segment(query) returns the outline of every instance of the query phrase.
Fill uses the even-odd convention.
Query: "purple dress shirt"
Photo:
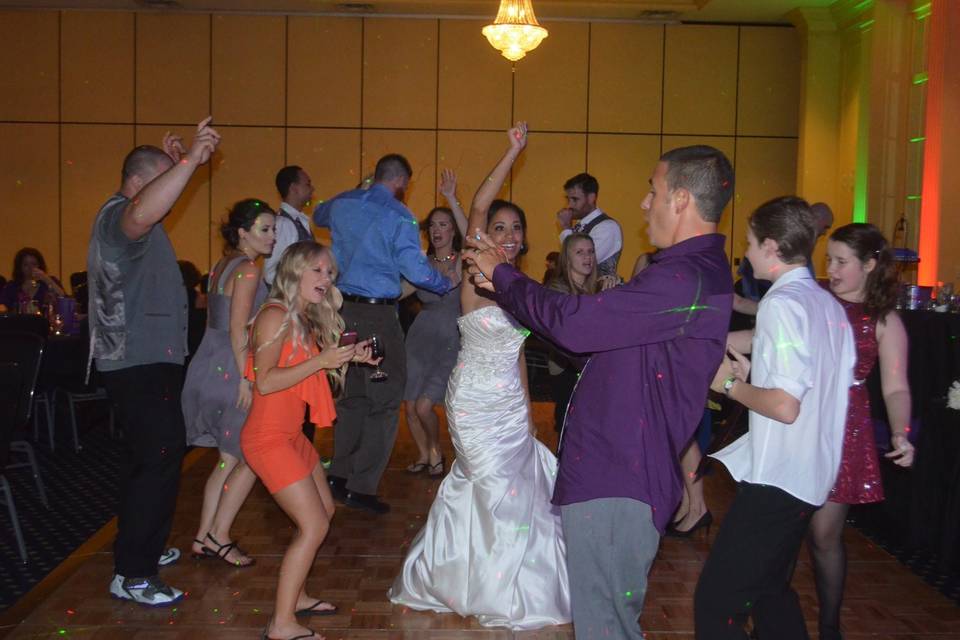
[[[623,285],[595,295],[570,295],[546,289],[509,265],[498,265],[493,275],[497,303],[521,323],[571,352],[592,354],[579,379],[567,411],[563,434],[563,449],[553,499],[554,504],[564,505],[602,498],[625,497],[644,502],[652,508],[655,527],[662,533],[680,500],[682,485],[679,456],[691,439],[703,415],[709,385],[723,357],[732,305],[732,276],[724,251],[724,235],[707,233],[655,253],[648,268]]]

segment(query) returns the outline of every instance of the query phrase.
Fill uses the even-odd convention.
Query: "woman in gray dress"
[[[256,481],[256,476],[244,462],[240,448],[240,433],[252,400],[251,382],[241,377],[246,361],[247,325],[268,294],[256,259],[270,254],[275,242],[275,212],[261,200],[247,199],[235,204],[221,227],[221,233],[225,241],[225,254],[210,273],[208,284],[208,320],[203,339],[188,368],[182,398],[188,445],[219,448],[220,456],[206,483],[198,530],[192,546],[192,555],[196,558],[217,557],[234,566],[247,567],[255,563],[231,540],[230,529],[239,510]]]
[[[460,291],[457,285],[442,297],[419,289],[416,293],[422,304],[422,308],[407,333],[406,343],[407,376],[404,397],[407,423],[420,455],[406,470],[411,473],[427,472],[431,477],[443,476],[444,461],[439,444],[439,420],[433,406],[443,403],[450,373],[456,363],[459,346],[457,319],[460,314]],[[440,190],[451,207],[435,207],[421,226],[428,238],[428,255],[437,269],[455,283],[459,283],[461,271],[460,252],[466,227],[467,219],[456,197],[456,174],[450,170],[443,170],[441,178]]]

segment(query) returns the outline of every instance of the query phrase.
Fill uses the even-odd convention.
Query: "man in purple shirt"
[[[467,256],[476,280],[493,292],[498,304],[526,326],[570,352],[590,355],[567,410],[562,436],[563,451],[552,501],[561,507],[575,631],[578,638],[642,638],[639,623],[649,571],[662,534],[681,497],[682,484],[678,458],[696,430],[705,406],[709,384],[724,354],[733,293],[731,273],[717,224],[733,190],[733,169],[724,154],[709,146],[694,146],[672,150],[662,156],[650,180],[651,188],[643,202],[651,244],[659,249],[647,268],[623,285],[595,295],[570,295],[548,290],[508,265],[496,247],[478,232],[472,240],[479,250]]]

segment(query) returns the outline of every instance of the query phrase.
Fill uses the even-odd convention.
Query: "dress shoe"
[[[390,505],[378,499],[376,495],[359,493],[360,492],[348,491],[344,503],[348,507],[363,509],[376,514],[384,514],[390,511]]]
[[[346,479],[336,476],[328,475],[327,478],[332,496],[336,501],[343,503],[345,502],[348,492],[346,488]]]
[[[685,538],[689,537],[700,528],[705,528],[707,537],[709,537],[709,531],[713,521],[712,513],[708,509],[696,522],[693,526],[686,530],[678,529],[675,524],[668,527],[665,533],[666,537],[674,537]]]

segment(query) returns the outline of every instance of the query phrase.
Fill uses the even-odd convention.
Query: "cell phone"
[[[339,346],[341,347],[351,345],[357,343],[358,339],[358,335],[356,331],[347,331],[342,333],[339,340]]]

